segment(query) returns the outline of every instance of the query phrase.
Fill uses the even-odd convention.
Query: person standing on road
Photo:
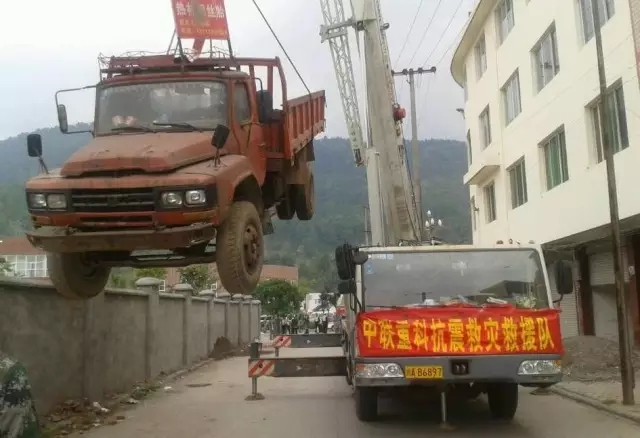
[[[0,438],[41,438],[42,434],[38,420],[30,385],[26,370],[19,362],[0,352]]]

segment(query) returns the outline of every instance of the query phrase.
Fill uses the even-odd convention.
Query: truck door
[[[233,97],[233,130],[237,137],[239,144],[239,149],[240,153],[248,157],[252,164],[254,173],[260,184],[264,182],[266,171],[266,155],[263,147],[264,143],[263,135],[260,124],[254,116],[257,112],[256,108],[251,108],[256,104],[249,97],[249,91],[245,82],[238,82],[234,84]]]

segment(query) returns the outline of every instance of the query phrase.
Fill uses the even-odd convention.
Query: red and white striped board
[[[285,335],[277,335],[271,343],[267,345],[268,347],[281,348],[286,347],[290,347],[292,342],[291,336]]]
[[[275,361],[270,359],[259,359],[255,360],[249,360],[248,369],[248,375],[250,378],[254,377],[258,377],[269,376],[273,375],[275,368]]]

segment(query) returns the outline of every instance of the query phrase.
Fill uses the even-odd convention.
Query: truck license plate
[[[406,366],[405,369],[405,377],[408,379],[443,379],[443,366]]]

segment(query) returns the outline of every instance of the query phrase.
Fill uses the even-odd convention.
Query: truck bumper
[[[182,248],[210,241],[215,238],[216,228],[212,225],[207,223],[193,224],[193,225],[150,230],[96,231],[73,231],[66,227],[59,227],[45,226],[26,233],[28,239],[32,245],[45,251],[54,253],[77,252],[112,251],[156,250]]]
[[[355,382],[357,386],[368,386],[391,387],[417,385],[431,385],[435,386],[444,384],[482,382],[508,382],[531,386],[550,386],[562,380],[562,373],[543,375],[523,375],[518,372],[521,365],[524,361],[561,361],[561,355],[537,355],[502,355],[480,356],[430,357],[378,358],[355,358],[356,370],[359,364],[397,364],[406,376],[408,367],[414,366],[425,367],[441,367],[442,373],[442,378],[417,379],[402,377],[382,378],[360,377],[356,374]],[[467,373],[461,373],[461,365],[465,365]]]

